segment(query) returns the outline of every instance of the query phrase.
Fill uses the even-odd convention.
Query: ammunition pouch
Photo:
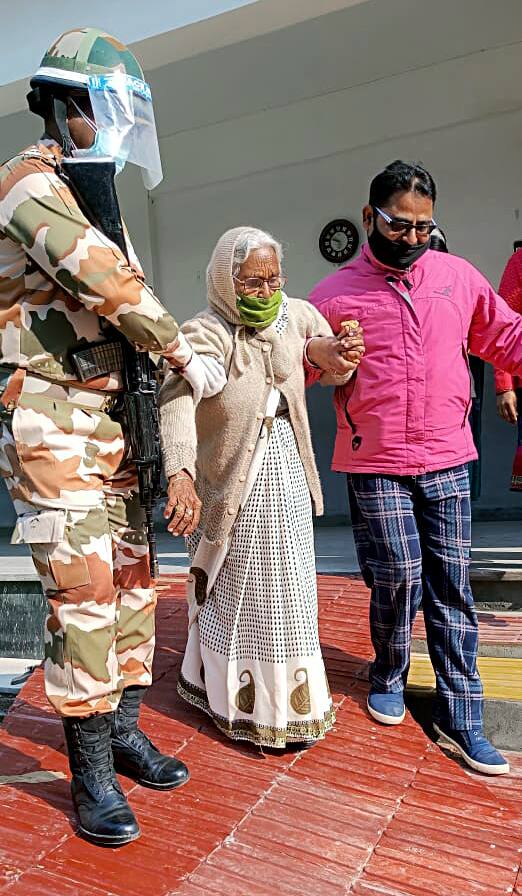
[[[122,345],[119,340],[87,344],[83,348],[69,352],[69,357],[78,378],[82,383],[97,377],[123,371],[124,363]]]

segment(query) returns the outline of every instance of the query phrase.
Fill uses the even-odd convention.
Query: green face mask
[[[244,325],[258,329],[263,329],[269,326],[276,320],[282,300],[282,293],[279,288],[268,300],[253,296],[237,295],[237,306],[241,321]]]

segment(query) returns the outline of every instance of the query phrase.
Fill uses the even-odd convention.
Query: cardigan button
[[[239,476],[239,482],[245,482],[246,480],[246,476],[243,474]]]
[[[249,445],[247,450],[250,452],[253,452],[255,448],[255,444],[253,443]]]
[[[235,512],[235,511],[233,507],[229,507],[228,509],[227,507],[227,511],[229,515],[233,515]]]
[[[263,346],[262,350],[266,353],[270,351],[270,345],[265,343]]]
[[[272,384],[272,378],[268,376],[266,378],[266,383],[268,384]]]

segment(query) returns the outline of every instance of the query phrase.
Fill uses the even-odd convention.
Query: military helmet
[[[66,32],[57,39],[45,54],[38,69],[30,81],[31,89],[27,97],[30,110],[46,119],[53,116],[55,126],[61,137],[63,154],[67,156],[82,153],[86,159],[108,157],[115,161],[117,172],[128,161],[141,167],[146,188],[151,190],[162,180],[162,169],[150,87],[145,81],[143,70],[132,52],[116,38],[96,28],[78,28]],[[83,118],[87,118],[96,137],[90,147],[80,148],[74,144],[69,128],[69,98]],[[90,109],[87,114],[78,107],[78,94],[89,99]]]
[[[62,34],[45,53],[38,69],[30,81],[31,90],[26,97],[31,111],[44,117],[48,110],[48,104],[45,100],[46,95],[63,95],[69,91],[87,89],[89,78],[93,75],[107,75],[115,71],[121,71],[130,76],[144,81],[144,76],[141,66],[131,51],[116,38],[96,28],[87,27],[70,30]]]
[[[109,74],[114,71],[120,70],[133,77],[144,80],[144,76],[141,66],[131,51],[122,43],[112,36],[96,28],[81,28],[68,31],[61,35],[46,52],[37,71],[30,81],[31,87],[48,84],[74,88],[86,87],[90,76],[98,74]]]

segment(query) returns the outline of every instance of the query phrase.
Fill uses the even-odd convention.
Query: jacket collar
[[[375,269],[380,271],[385,275],[392,275],[400,279],[407,278],[411,279],[417,268],[421,269],[428,253],[425,253],[407,269],[397,269],[385,265],[378,260],[373,253],[368,243],[364,243],[361,252],[361,257],[364,263],[371,265]]]

